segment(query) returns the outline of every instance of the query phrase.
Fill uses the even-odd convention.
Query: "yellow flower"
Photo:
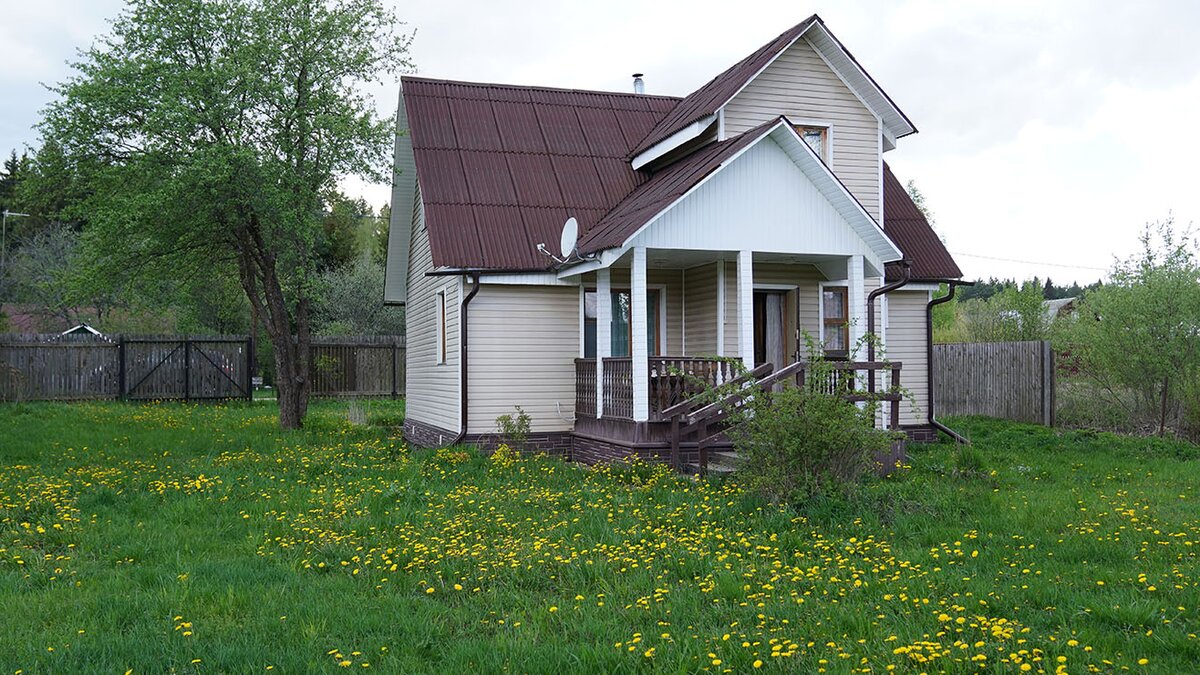
[[[758,669],[762,667],[763,663],[764,662],[760,659],[756,659],[752,664],[755,669]]]

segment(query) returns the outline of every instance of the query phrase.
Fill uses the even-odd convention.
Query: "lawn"
[[[643,465],[589,469],[546,458],[481,457],[468,450],[410,451],[395,434],[402,407],[378,400],[349,416],[345,402],[317,402],[304,432],[279,432],[270,401],[224,405],[12,404],[0,407],[0,673],[342,672],[367,668],[389,672],[749,671],[836,672],[1033,672],[1192,671],[1200,661],[1198,571],[1200,451],[1187,445],[974,420],[959,424],[976,441],[975,452],[960,456],[950,444],[912,448],[910,466],[847,497],[788,509],[762,503],[740,489],[736,479],[696,481]]]

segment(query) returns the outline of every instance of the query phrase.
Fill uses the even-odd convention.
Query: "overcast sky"
[[[1189,0],[1146,2],[1014,0],[976,3],[940,0],[681,3],[462,0],[441,2],[394,3],[399,13],[417,32],[412,54],[419,74],[442,78],[629,91],[631,72],[644,72],[649,93],[683,95],[815,11],[921,130],[885,157],[902,180],[914,179],[936,215],[936,226],[968,277],[1049,275],[1057,282],[1100,278],[1116,256],[1132,253],[1142,224],[1173,215],[1181,226],[1200,219],[1200,131],[1200,3]],[[100,34],[124,3],[114,0],[0,0],[0,153],[38,142],[33,126],[51,95],[38,83],[60,81],[71,72],[65,62]],[[399,86],[391,81],[373,88],[381,112],[393,115]],[[389,199],[387,186],[346,185],[378,206]]]

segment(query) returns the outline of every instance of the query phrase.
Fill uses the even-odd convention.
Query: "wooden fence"
[[[203,400],[252,398],[255,364],[253,343],[248,336],[114,336],[86,339],[64,339],[57,335],[0,335],[0,401],[113,399],[150,400]],[[404,386],[404,346],[402,338],[369,336],[342,338],[314,338],[312,376],[314,395],[402,395]]]
[[[354,337],[313,337],[311,364],[312,394],[318,396],[398,396],[403,394],[405,385],[405,344],[403,336],[358,336]]]
[[[935,411],[939,417],[969,415],[979,415],[1053,426],[1055,421],[1055,380],[1053,352],[1048,341],[1031,342],[963,343],[934,345],[933,364],[933,390]]]

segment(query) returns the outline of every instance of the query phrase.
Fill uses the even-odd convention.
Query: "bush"
[[[502,444],[519,451],[523,451],[531,429],[531,417],[519,406],[515,406],[515,414],[505,414],[497,417],[496,422]]]
[[[817,496],[838,493],[858,482],[875,466],[875,454],[888,449],[894,438],[891,432],[874,427],[878,404],[870,402],[859,405],[846,401],[841,395],[843,373],[836,371],[819,354],[819,350],[809,350],[813,357],[803,386],[786,385],[771,391],[752,390],[742,406],[730,409],[730,437],[745,461],[742,472],[751,488],[773,502],[802,502]]]

